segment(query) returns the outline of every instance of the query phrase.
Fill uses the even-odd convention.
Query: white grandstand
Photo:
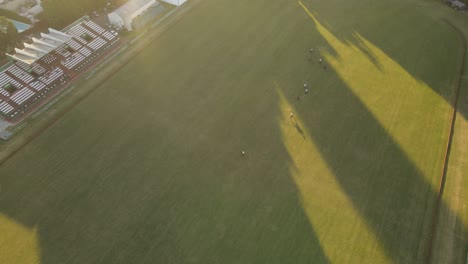
[[[59,87],[65,87],[68,79],[74,77],[84,69],[92,65],[93,61],[120,40],[116,32],[106,30],[94,22],[88,17],[84,17],[61,31],[49,28],[47,33],[41,33],[39,38],[33,38],[31,43],[25,43],[23,49],[15,49],[15,54],[7,54],[14,61],[2,67],[0,71],[0,114],[10,119],[16,119],[26,113],[28,108],[34,105],[36,101],[47,99],[51,91]]]
[[[41,33],[41,39],[33,38],[33,44],[24,43],[25,48],[21,49],[15,48],[16,54],[5,54],[14,60],[23,62],[29,65],[44,57],[52,51],[56,49],[72,39],[72,37],[62,32],[49,28],[49,34]]]

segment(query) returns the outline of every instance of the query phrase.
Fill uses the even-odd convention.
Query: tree
[[[17,44],[19,40],[19,36],[18,32],[16,28],[12,22],[6,18],[2,16],[0,16],[0,53],[2,56],[6,53],[10,52],[14,49]]]

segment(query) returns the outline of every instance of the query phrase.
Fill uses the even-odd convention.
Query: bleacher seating
[[[37,91],[40,91],[46,87],[46,85],[40,81],[37,81],[30,83],[30,86]]]
[[[83,46],[74,40],[72,38],[71,40],[67,42],[67,46],[68,45],[75,50],[78,50]]]
[[[47,85],[51,83],[59,78],[64,74],[63,70],[58,67],[56,67],[56,68],[45,74],[40,77],[39,76],[39,80]]]
[[[12,118],[17,118],[28,112],[24,110],[32,105],[32,103],[48,96],[48,93],[56,87],[63,87],[68,78],[72,78],[91,65],[93,65],[93,61],[103,53],[103,51],[111,47],[120,40],[116,32],[111,32],[88,19],[83,19],[70,26],[72,27],[64,32],[73,37],[66,44],[50,52],[32,64],[17,61],[5,70],[0,73],[0,114]],[[12,87],[6,88],[11,85]]]
[[[85,47],[83,47],[78,51],[86,57],[90,56],[92,53],[90,50]]]
[[[46,64],[50,64],[57,60],[57,58],[51,53],[48,54],[41,58],[41,61],[45,62]]]
[[[13,111],[14,109],[15,108],[8,103],[9,102],[4,101],[0,101],[0,112],[4,114],[5,115],[6,115]]]
[[[5,90],[3,88],[3,87],[9,83],[16,87],[18,89],[22,89],[23,87],[23,85],[22,85],[18,82],[3,72],[0,75],[0,86],[1,88],[2,86],[2,90],[6,92],[6,94],[5,95],[2,91],[1,93],[6,96],[9,96],[9,93]]]
[[[31,82],[34,78],[34,77],[29,74],[15,64],[14,64],[8,68],[7,71],[8,72],[20,80],[27,84]]]
[[[91,20],[89,21],[84,22],[84,24],[99,34],[103,34],[105,31],[105,29],[104,29],[92,21]]]
[[[99,37],[98,37],[93,40],[93,41],[88,44],[88,48],[89,47],[95,51],[99,50],[102,47],[106,44],[108,43],[103,39]]]
[[[62,65],[66,67],[67,69],[71,69],[73,68],[85,58],[82,54],[78,52],[76,53],[75,53],[66,59],[67,60],[62,61]]]
[[[27,64],[23,62],[19,61],[15,63],[17,66],[26,71],[28,71],[30,69],[30,65]]]
[[[46,71],[46,69],[42,67],[42,66],[37,63],[33,63],[31,66],[31,69],[39,75],[41,75],[45,73]]]
[[[11,94],[7,93],[9,92],[7,91],[2,88],[0,88],[0,94],[1,94],[6,97],[7,97]]]
[[[110,41],[111,40],[115,38],[115,35],[110,32],[106,31],[102,36],[106,38],[106,39]]]
[[[58,53],[64,57],[65,58],[69,57],[72,53],[65,48],[66,47],[61,47],[61,48],[56,50],[57,52]]]
[[[22,104],[34,95],[35,93],[31,90],[27,88],[24,88],[14,94],[10,99],[17,104],[20,105]]]
[[[86,34],[92,38],[93,39],[97,38],[96,37],[96,34],[95,34],[89,30],[85,29],[80,23],[69,30],[67,33],[73,37],[74,37],[82,43],[85,44],[88,42],[81,37]]]

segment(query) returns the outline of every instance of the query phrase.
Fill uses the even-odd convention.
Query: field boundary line
[[[452,115],[447,144],[445,153],[444,158],[444,162],[439,188],[437,195],[436,202],[433,214],[431,223],[430,236],[427,254],[425,259],[425,263],[430,264],[432,263],[433,253],[433,249],[437,232],[438,219],[440,214],[440,207],[444,191],[448,168],[454,133],[458,109],[458,105],[462,83],[462,79],[464,79],[465,66],[466,62],[467,46],[467,40],[465,36],[462,31],[445,18],[441,19],[451,28],[454,29],[460,39],[462,44],[461,57],[462,59],[456,84],[456,90],[452,107]]]

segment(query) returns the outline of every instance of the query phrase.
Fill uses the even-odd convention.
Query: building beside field
[[[33,38],[31,43],[24,43],[24,49],[15,49],[15,54],[6,54],[12,61],[0,68],[0,114],[11,121],[17,120],[26,114],[30,108],[40,102],[49,100],[54,91],[66,86],[69,79],[73,78],[88,67],[92,66],[93,61],[120,40],[116,32],[109,31],[95,23],[88,17],[84,17],[60,31],[50,28],[46,31]]]
[[[464,3],[458,0],[447,0],[446,2],[454,8],[458,10],[465,10],[467,9],[467,5]]]
[[[32,7],[28,10],[25,12],[20,15],[22,15],[31,19],[32,19],[38,15],[43,12],[42,1],[43,0],[36,0],[36,5]]]
[[[163,1],[168,3],[171,4],[178,6],[179,6],[185,3],[188,0],[163,0]]]
[[[72,37],[66,34],[59,31],[53,29],[49,29],[49,33],[41,33],[41,39],[32,38],[32,44],[24,43],[24,48],[22,49],[15,48],[15,54],[5,54],[12,59],[16,61],[22,62],[28,65],[30,65],[39,60],[48,54],[52,51],[58,49],[62,45],[68,42]]]
[[[140,28],[144,26],[159,15],[165,11],[165,7],[155,0],[129,0],[129,1],[117,9],[108,14],[109,23],[120,29],[125,29],[129,31]]]

